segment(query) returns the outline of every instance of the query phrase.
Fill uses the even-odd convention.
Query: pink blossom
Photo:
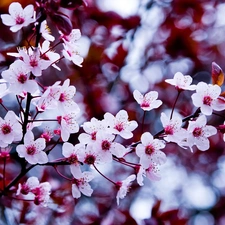
[[[6,147],[10,144],[16,141],[20,141],[22,138],[22,127],[20,123],[19,124],[18,119],[17,117],[13,111],[8,111],[3,120],[0,116],[0,147]]]
[[[182,90],[194,90],[196,89],[196,85],[191,85],[192,81],[192,77],[188,75],[184,75],[180,72],[179,72],[175,73],[175,74],[173,79],[167,79],[164,81],[170,84],[175,86],[177,88],[175,89]]]
[[[87,144],[86,148],[84,150],[79,152],[78,157],[79,161],[88,165],[92,165],[102,163],[104,163],[104,159],[102,153],[99,149],[93,148],[93,145],[91,144]]]
[[[16,2],[12,2],[9,7],[9,14],[2,14],[1,17],[3,24],[8,25],[6,26],[11,26],[10,29],[12,32],[16,32],[22,28],[23,27],[27,26],[35,21],[33,18],[32,19],[34,13],[34,9],[33,5],[28,5],[23,9],[20,3]]]
[[[30,192],[31,192],[31,190],[37,187],[38,187],[39,183],[39,181],[37,177],[31,176],[33,177],[29,177],[25,183],[21,184],[19,183],[16,195],[17,195],[21,194],[26,195]]]
[[[90,172],[83,172],[82,177],[78,179],[76,179],[74,178],[72,186],[72,194],[73,198],[77,198],[76,199],[81,197],[81,193],[87,196],[92,196],[90,195],[94,192],[93,191],[89,183],[94,177],[94,175]]]
[[[40,33],[41,33],[43,38],[48,41],[52,41],[51,42],[55,40],[55,37],[51,35],[50,34],[50,30],[47,24],[47,22],[45,19],[41,24],[40,29]]]
[[[67,158],[67,162],[71,163],[70,164],[70,170],[74,178],[79,178],[83,175],[82,174],[80,167],[80,163],[78,159],[79,152],[83,152],[85,150],[85,146],[82,144],[72,145],[71,143],[65,142],[62,147],[62,152],[63,156]]]
[[[148,132],[145,132],[141,137],[141,144],[138,144],[136,148],[136,153],[140,158],[140,163],[145,169],[148,168],[151,163],[162,164],[166,162],[166,156],[164,152],[160,151],[161,148],[162,150],[165,146],[165,145],[164,141],[156,139],[154,139],[152,135]]]
[[[39,163],[40,164],[44,164],[48,162],[48,158],[46,153],[43,150],[45,149],[46,145],[45,139],[43,138],[39,138],[35,140],[34,141],[34,136],[32,132],[33,131],[27,131],[27,132],[24,137],[24,144],[21,144],[17,146],[16,150],[19,156],[19,157],[24,158],[31,164],[35,164]]]
[[[76,120],[77,118],[78,113],[76,112],[70,112],[68,113],[64,113],[57,117],[57,119],[61,127],[60,128],[61,133],[61,137],[64,142],[67,141],[68,141],[70,134],[75,133],[79,131],[79,126]]]
[[[109,127],[109,132],[113,133],[114,134],[118,134],[125,139],[129,139],[129,138],[133,137],[133,135],[132,131],[137,128],[138,125],[136,121],[132,120],[133,121],[128,121],[128,115],[126,111],[124,110],[120,110],[116,115],[115,117],[110,113],[109,112],[105,113],[104,117],[104,121]]]
[[[50,42],[46,40],[45,40],[39,48],[41,54],[43,59],[45,60],[49,60],[50,61],[52,66],[56,69],[60,71],[61,69],[54,63],[57,63],[60,58],[60,55],[52,50],[50,50],[51,46],[50,48]]]
[[[161,117],[160,117],[164,130],[164,140],[168,141],[169,142],[174,142],[181,146],[182,148],[182,143],[183,139],[185,139],[187,135],[187,133],[185,129],[181,127],[182,125],[182,120],[181,118],[176,116],[171,119],[168,117],[167,117],[165,113],[161,113]]]
[[[97,118],[92,118],[91,121],[87,122],[84,122],[83,126],[83,130],[87,133],[81,133],[78,138],[80,142],[85,144],[92,143],[96,141],[96,135],[98,131],[105,131],[107,126],[104,122],[96,119]]]
[[[36,98],[32,100],[32,102],[37,108],[40,112],[44,111],[48,109],[53,109],[57,108],[58,104],[59,96],[60,98],[61,89],[60,85],[60,81],[58,81],[53,84],[53,85],[48,87],[44,92],[40,98]]]
[[[71,33],[68,35],[64,35],[63,33],[61,37],[62,39],[65,43],[72,43],[72,44],[77,42],[81,37],[81,33],[79,29],[72,29]]]
[[[213,110],[220,111],[225,109],[225,101],[222,101],[219,97],[219,96],[221,92],[221,88],[217,85],[215,85],[207,84],[203,82],[199,82],[197,85],[196,89],[196,93],[195,93],[191,96],[193,103],[196,107],[200,107],[201,111],[204,115],[211,115]]]
[[[34,76],[41,76],[42,74],[42,70],[44,70],[48,68],[51,64],[52,62],[49,60],[45,60],[40,57],[40,50],[37,48],[36,47],[33,51],[30,47],[28,50],[28,54],[26,51],[22,50],[19,53],[21,56],[23,60],[26,65],[26,69],[27,68],[32,72]]]
[[[74,96],[76,92],[76,88],[74,86],[70,85],[70,80],[68,79],[66,79],[61,87],[60,92],[59,100],[58,101],[58,105],[59,109],[63,111],[64,112],[70,112],[74,111],[78,112],[80,111],[79,107],[75,102],[73,99]]]
[[[207,121],[206,116],[204,115],[202,115],[198,117],[196,121],[189,121],[189,124],[187,129],[188,133],[187,140],[187,145],[192,151],[192,147],[195,145],[196,145],[198,149],[204,151],[208,149],[209,149],[209,142],[208,137],[209,137],[216,134],[217,133],[217,129],[214,127],[210,125],[206,125]]]
[[[133,173],[132,175],[128,176],[125,180],[117,182],[117,185],[119,189],[117,193],[116,200],[117,198],[117,205],[119,205],[119,200],[124,198],[127,194],[127,193],[129,190],[131,184],[130,183],[135,180],[136,177]]]
[[[143,177],[147,177],[149,180],[153,181],[157,181],[161,179],[161,177],[159,173],[159,165],[153,162],[151,162],[148,166],[148,168],[144,168],[141,166],[139,167],[137,175],[137,181],[140,186],[143,186]]]
[[[157,100],[158,96],[158,92],[156,91],[151,91],[147,93],[143,96],[138,90],[135,90],[133,93],[134,98],[143,110],[148,111],[153,110],[151,109],[158,108],[161,104],[162,106],[162,102],[161,100]]]
[[[101,151],[101,155],[104,162],[111,162],[112,160],[112,155],[114,155],[119,158],[123,157],[127,151],[125,147],[122,145],[118,143],[114,142],[115,136],[115,135],[103,132],[98,132],[96,136],[96,142],[93,143],[93,148]]]
[[[154,163],[153,163],[151,164],[150,164],[148,168],[145,170],[146,176],[149,180],[156,181],[160,180],[161,178],[160,174],[159,173],[160,170],[159,169],[158,165]]]
[[[18,60],[16,61],[10,65],[9,69],[2,72],[2,77],[10,84],[9,89],[9,91],[17,95],[22,93],[23,92],[28,92],[32,94],[33,93],[37,91],[38,91],[38,86],[35,80],[30,80],[30,72],[25,63],[21,60]]]
[[[22,194],[24,195],[28,195],[32,197],[36,205],[42,204],[45,207],[50,197],[50,194],[51,186],[49,182],[46,182],[40,183],[37,177],[31,176],[33,177],[28,178],[26,182],[22,184],[19,184],[18,187],[16,195]]]
[[[49,182],[42,182],[44,183],[40,183],[37,187],[33,188],[32,188],[31,192],[35,195],[34,202],[37,205],[43,204],[41,205],[46,206],[49,200],[50,196],[51,186]]]

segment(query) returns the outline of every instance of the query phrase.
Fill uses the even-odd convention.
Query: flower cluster
[[[42,86],[42,76],[47,70],[51,66],[60,71],[62,69],[56,64],[64,58],[70,61],[75,65],[81,67],[83,59],[79,52],[78,40],[82,37],[79,29],[72,29],[69,34],[59,30],[58,39],[51,35],[44,16],[35,18],[36,13],[33,6],[29,5],[23,9],[19,3],[12,3],[9,8],[9,14],[1,14],[2,23],[10,27],[11,32],[17,32],[27,26],[34,26],[31,38],[36,37],[34,47],[29,40],[27,46],[19,48],[17,53],[8,53],[8,55],[15,57],[15,61],[1,74],[2,78],[0,82],[0,104],[6,111],[4,118],[0,117],[0,145],[2,158],[10,157],[12,147],[21,160],[21,173],[9,184],[5,184],[5,173],[3,174],[4,188],[0,191],[1,195],[13,194],[8,191],[14,186],[18,186],[16,196],[30,196],[23,200],[33,200],[35,204],[47,205],[50,198],[51,188],[50,182],[40,183],[37,177],[29,177],[26,182],[22,184],[18,183],[20,179],[36,166],[53,166],[57,174],[69,182],[73,198],[80,198],[82,194],[90,197],[94,191],[90,183],[95,177],[93,169],[114,185],[118,191],[116,197],[117,203],[126,196],[132,183],[136,178],[138,185],[143,186],[144,176],[153,181],[161,179],[159,171],[160,166],[166,163],[167,158],[165,151],[168,143],[173,142],[183,148],[188,148],[194,152],[194,145],[198,149],[204,151],[209,149],[210,145],[209,137],[217,133],[217,129],[211,125],[207,125],[207,116],[211,116],[214,111],[221,111],[225,109],[225,100],[221,95],[221,87],[216,84],[207,84],[201,81],[197,85],[192,84],[192,77],[179,72],[175,74],[173,79],[165,79],[167,83],[173,85],[178,92],[178,97],[184,91],[195,91],[191,97],[194,106],[198,107],[195,113],[185,118],[180,115],[174,115],[175,103],[169,117],[163,110],[160,117],[163,129],[153,136],[148,130],[142,133],[139,140],[133,143],[134,133],[139,127],[139,123],[129,118],[132,118],[125,109],[121,109],[115,115],[106,111],[102,119],[92,118],[82,124],[78,121],[81,115],[85,118],[84,113],[75,100],[76,88],[70,84],[72,80],[58,81],[47,87]],[[144,112],[142,127],[143,132],[144,115],[152,110],[156,110],[164,104],[158,98],[160,94],[156,91],[150,91],[143,95],[138,90],[134,90],[133,97]],[[115,161],[134,170],[125,180],[114,181],[101,172],[98,168],[99,165],[108,166]],[[4,101],[9,94],[13,95],[18,102],[19,110],[15,112],[7,108]],[[59,165],[68,166],[70,173],[68,178],[57,170]],[[62,158],[51,159],[52,150],[57,146],[61,151]],[[55,46],[62,44],[62,52],[56,52]],[[72,143],[70,136],[77,133],[77,140]],[[136,161],[129,162],[125,156],[131,155]],[[224,133],[224,125],[220,125],[219,130]],[[47,130],[42,127],[51,124]],[[56,42],[52,46],[51,42]]]

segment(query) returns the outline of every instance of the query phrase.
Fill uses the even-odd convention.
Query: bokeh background
[[[172,78],[177,71],[193,76],[194,84],[200,81],[211,82],[211,62],[215,62],[225,71],[225,1],[213,0],[87,0],[85,4],[77,0],[77,6],[74,10],[63,9],[70,17],[74,28],[80,28],[82,35],[80,42],[80,52],[84,59],[83,67],[79,68],[63,60],[58,64],[62,69],[61,73],[54,69],[48,69],[39,80],[45,85],[52,85],[55,81],[70,78],[72,84],[76,86],[77,92],[75,98],[83,112],[79,122],[81,123],[95,117],[101,120],[105,112],[117,113],[121,109],[127,110],[130,118],[142,122],[143,112],[134,100],[132,94],[133,90],[137,89],[143,93],[153,90],[158,91],[163,104],[160,108],[147,113],[144,125],[144,131],[148,131],[154,134],[161,130],[160,115],[162,111],[170,113],[177,94],[175,88],[164,82],[165,78]],[[41,169],[42,179],[50,180],[54,186],[52,194],[53,201],[48,208],[32,206],[27,202],[7,200],[1,201],[0,224],[16,224],[16,218],[20,218],[21,224],[75,224],[117,225],[121,224],[160,225],[225,225],[225,168],[224,143],[222,135],[218,132],[216,136],[210,138],[211,148],[203,153],[195,148],[193,153],[188,149],[183,149],[170,142],[164,150],[168,157],[167,163],[161,167],[161,181],[144,180],[145,186],[140,187],[135,183],[125,199],[117,207],[115,199],[116,190],[100,176],[91,184],[94,189],[93,197],[89,198],[85,197],[75,201],[71,196],[71,185],[60,179],[53,169]],[[6,69],[15,59],[6,55],[7,52],[16,52],[16,47],[26,45],[24,37],[32,33],[31,28],[27,27],[23,33],[19,32],[14,34],[0,21],[0,72]],[[183,92],[177,102],[175,113],[179,113],[183,117],[188,116],[196,110],[191,101],[191,92]],[[100,169],[113,179],[123,179],[133,172],[128,168],[121,167],[116,163]],[[224,123],[224,111],[217,114],[208,117],[208,123],[217,126]],[[1,0],[0,5],[0,13],[7,13],[9,4],[13,1]],[[48,18],[49,26],[54,36],[60,37],[53,21]],[[141,126],[134,133],[133,143],[140,140]],[[78,143],[77,134],[71,136],[70,141],[74,144]],[[9,97],[7,105],[16,109],[13,101]],[[29,175],[40,174],[40,169],[33,169]],[[9,174],[15,172],[16,168],[13,161]],[[24,6],[35,1],[18,1]],[[68,172],[65,167],[61,169],[64,173]],[[129,140],[123,144],[130,144]]]

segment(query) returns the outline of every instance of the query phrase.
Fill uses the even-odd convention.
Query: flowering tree
[[[129,84],[128,78],[121,79],[124,75],[120,73],[125,66],[128,50],[125,46],[126,33],[130,32],[133,40],[136,29],[141,26],[140,16],[136,15],[128,18],[123,18],[113,13],[100,14],[94,2],[74,1],[51,1],[37,0],[23,6],[22,2],[12,2],[8,8],[8,12],[1,13],[2,28],[16,40],[1,50],[5,66],[2,70],[0,84],[0,103],[1,107],[0,128],[0,150],[1,170],[0,193],[3,222],[8,223],[41,224],[35,218],[40,218],[42,224],[57,224],[61,222],[68,224],[137,224],[128,211],[121,209],[120,203],[128,205],[142,187],[165,177],[159,171],[176,152],[181,152],[180,162],[187,160],[187,155],[198,158],[202,151],[210,151],[214,148],[224,148],[224,119],[225,101],[223,89],[224,73],[217,63],[211,62],[211,80],[206,81],[204,77],[195,77],[179,71],[153,85],[146,88],[134,85],[134,81],[142,83],[139,77]],[[188,215],[179,216],[179,209],[160,212],[160,199],[152,208],[151,218],[142,222],[148,224],[162,224],[166,221],[175,224],[187,224]],[[86,56],[82,55],[83,36],[89,37],[92,41]],[[157,60],[149,53],[142,70],[152,61]],[[108,53],[112,42],[117,44],[113,54]],[[119,36],[113,34],[113,29],[122,29]],[[177,28],[184,26],[184,21],[177,21]],[[123,215],[116,218],[115,207]],[[96,209],[96,213],[91,213],[90,209]],[[168,25],[166,19],[162,27]],[[167,47],[172,60],[173,55]],[[192,167],[186,161],[186,167]],[[215,158],[220,158],[220,151]],[[188,8],[196,8],[188,4]],[[102,26],[108,27],[106,32]],[[35,209],[34,215],[30,212]]]

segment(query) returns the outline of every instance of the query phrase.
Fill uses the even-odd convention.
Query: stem
[[[0,100],[0,104],[6,111],[7,113],[8,111],[8,110],[3,104],[1,101],[1,98]]]
[[[28,122],[46,122],[55,121],[59,121],[56,119],[37,119],[33,120],[32,118],[32,120],[28,120]]]
[[[180,95],[181,91],[179,89],[177,95],[177,96],[173,105],[170,117],[170,121],[172,118],[175,107],[176,104]]]
[[[62,177],[67,180],[71,181],[73,180],[65,176],[60,172],[59,171],[57,168],[57,166],[54,166],[54,168],[58,174]]]
[[[193,118],[198,117],[199,113],[201,112],[199,107],[194,113],[182,119],[182,122],[185,122]],[[152,136],[155,138],[160,137],[158,136],[164,133],[164,129],[161,130],[154,135]],[[141,141],[139,141],[131,145],[129,146],[131,147],[136,147],[139,143],[140,145]]]
[[[0,198],[1,197],[4,195],[6,195],[6,194],[10,189],[12,187],[16,184],[17,184],[18,181],[30,170],[36,166],[37,165],[32,165],[29,167],[21,170],[20,174],[12,181],[10,182],[0,194]]]
[[[115,157],[113,157],[114,160],[124,165],[128,166],[132,168],[136,167],[138,164],[129,162],[128,163],[125,159],[121,160],[119,158]]]
[[[60,44],[64,42],[61,40],[60,41],[51,47],[46,51],[40,55],[40,58],[47,53],[56,47]]]
[[[95,168],[98,173],[110,182],[114,184],[116,187],[117,185],[114,181],[110,180],[110,179],[100,172],[94,164],[92,164],[94,168]]]
[[[29,115],[30,108],[32,97],[30,93],[27,93],[27,97],[26,108],[24,114],[24,122],[22,127],[23,131],[23,138],[26,133],[27,131],[27,125],[29,121],[28,119]]]

